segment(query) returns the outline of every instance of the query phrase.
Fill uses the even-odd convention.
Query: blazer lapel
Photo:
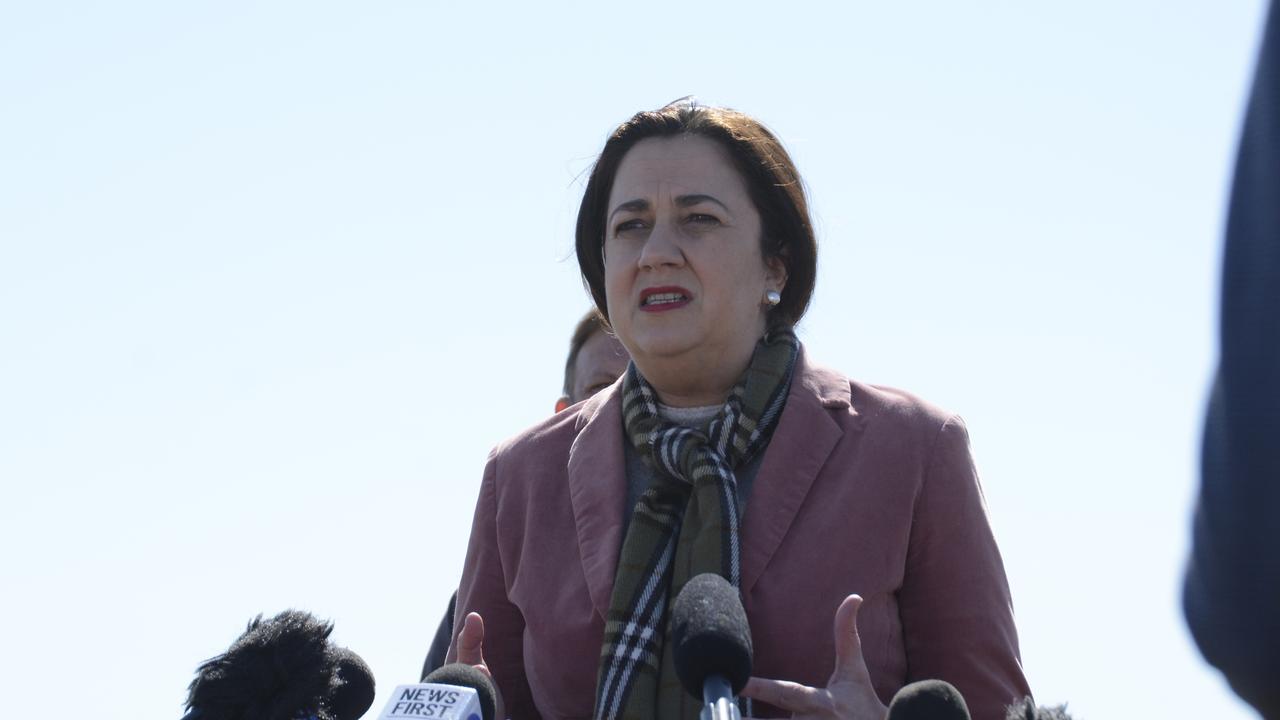
[[[849,381],[837,373],[809,365],[802,347],[786,405],[766,451],[746,505],[742,535],[742,568],[741,593],[746,597],[786,535],[815,479],[845,432],[831,415],[833,408],[854,415],[856,428],[861,419],[851,408]]]
[[[832,409],[853,415],[855,430],[862,420],[850,405],[849,381],[839,374],[809,364],[802,347],[786,406],[765,454],[746,507],[742,537],[742,594],[747,595],[786,535],[813,482],[845,431],[831,416]],[[570,448],[567,471],[569,491],[584,574],[592,604],[602,618],[608,612],[624,530],[622,522],[626,488],[620,381],[585,402],[578,415],[581,428]]]
[[[623,535],[623,505],[625,501],[626,485],[621,408],[621,379],[612,386],[585,401],[578,415],[581,428],[570,448],[567,471],[570,497],[583,569],[592,603],[601,617],[605,617],[609,607]]]

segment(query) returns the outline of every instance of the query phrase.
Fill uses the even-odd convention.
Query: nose
[[[650,231],[641,250],[638,261],[641,268],[646,269],[656,269],[664,267],[678,267],[684,264],[684,258],[682,249],[679,243],[678,232],[667,222],[658,222]]]

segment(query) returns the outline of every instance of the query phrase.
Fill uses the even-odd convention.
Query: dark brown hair
[[[787,280],[779,304],[770,309],[768,323],[771,328],[795,325],[807,309],[816,279],[816,244],[799,173],[781,143],[760,121],[732,109],[703,106],[685,98],[653,111],[638,112],[610,135],[590,174],[577,217],[576,250],[581,273],[603,318],[609,319],[604,283],[604,252],[607,205],[618,168],[627,152],[639,141],[654,137],[665,138],[690,135],[708,138],[724,148],[741,175],[762,222],[761,251],[764,259],[780,258],[787,270]]]

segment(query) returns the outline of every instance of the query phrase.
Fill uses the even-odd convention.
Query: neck
[[[724,402],[749,365],[756,345],[753,340],[749,346],[712,358],[695,350],[677,356],[650,358],[633,357],[639,370],[656,392],[661,403],[678,408],[719,405]]]

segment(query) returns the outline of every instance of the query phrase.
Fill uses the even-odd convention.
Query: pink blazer
[[[962,692],[975,719],[1003,720],[1005,705],[1029,693],[1020,662],[1008,583],[989,523],[962,420],[901,391],[862,384],[810,364],[802,351],[789,397],[746,503],[742,529],[742,596],[752,632],[756,675],[824,687],[834,664],[832,627],[835,610],[846,595],[858,592],[865,600],[858,619],[864,654],[877,693],[885,704],[908,681],[933,678],[949,681]],[[625,485],[620,383],[503,443],[492,452],[483,477],[457,602],[456,627],[470,610],[486,619],[485,655],[513,718],[590,718],[606,612],[621,544]]]

